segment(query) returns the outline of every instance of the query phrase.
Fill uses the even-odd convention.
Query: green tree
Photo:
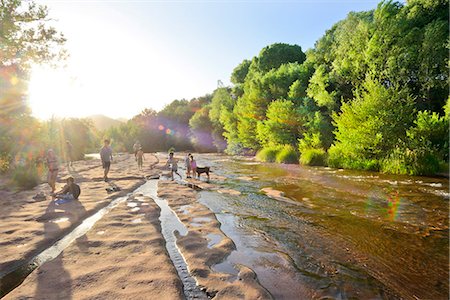
[[[243,84],[245,81],[245,79],[249,71],[249,69],[251,62],[252,61],[244,59],[239,65],[233,69],[230,80],[233,84],[237,85],[238,84]]]
[[[0,118],[0,164],[9,165],[15,161],[17,157],[26,157],[29,164],[40,154],[43,144],[39,137],[44,136],[42,124],[30,115],[30,109],[27,104],[27,86],[29,71],[32,64],[46,64],[53,63],[65,57],[65,51],[61,48],[66,39],[50,25],[47,7],[38,4],[34,1],[2,0],[0,4]],[[26,169],[31,167],[25,165]]]
[[[270,103],[268,107],[266,115],[267,119],[263,121],[258,122],[257,127],[257,136],[260,142],[263,147],[268,147],[288,144],[291,145],[296,145],[298,139],[301,135],[304,129],[305,122],[299,110],[294,105],[294,103],[289,100],[277,100]]]
[[[21,70],[28,70],[32,63],[52,63],[65,58],[66,54],[61,47],[66,41],[63,35],[50,25],[47,6],[40,5],[33,1],[7,0],[2,0],[0,7],[0,34],[2,41],[0,44],[0,51],[2,55],[0,58],[0,70],[4,67],[14,65],[19,66]]]
[[[225,117],[227,111],[232,113],[235,103],[235,101],[232,96],[229,88],[219,88],[214,91],[210,106],[209,117],[213,125],[213,130],[212,134],[213,138],[213,142],[216,147],[218,151],[223,152],[227,147],[227,143],[224,138],[225,134],[225,125],[228,121],[228,118]]]
[[[257,71],[261,73],[265,73],[273,69],[279,68],[282,64],[293,63],[303,63],[304,60],[305,62],[306,56],[299,45],[292,45],[281,43],[277,43],[267,46],[262,49],[257,57],[253,58],[250,68]]]
[[[216,147],[214,145],[214,141],[212,136],[213,128],[213,124],[209,118],[210,110],[210,106],[204,106],[193,115],[189,122],[190,129],[190,133],[191,141],[196,151],[207,152],[216,151]]]
[[[413,99],[408,95],[393,88],[387,88],[377,81],[369,78],[365,82],[363,88],[357,92],[356,99],[351,102],[342,105],[340,114],[335,113],[333,116],[336,128],[336,141],[333,146],[329,149],[329,161],[332,165],[347,168],[355,168],[378,169],[379,160],[384,158],[391,150],[395,148],[399,141],[405,137],[406,131],[412,122],[413,114]]]

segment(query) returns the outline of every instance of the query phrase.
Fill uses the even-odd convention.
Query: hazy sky
[[[311,1],[37,1],[48,6],[55,25],[68,39],[66,47],[71,55],[65,69],[54,70],[43,67],[35,67],[30,84],[30,103],[34,114],[42,119],[53,115],[65,117],[80,117],[96,114],[103,114],[113,117],[132,117],[146,107],[158,110],[175,99],[188,99],[210,93],[216,88],[218,79],[229,85],[230,72],[244,59],[251,59],[265,46],[278,42],[300,45],[304,51],[313,47],[315,42],[334,24],[345,17],[351,11],[360,11],[374,9],[379,1],[362,0],[358,1]]]

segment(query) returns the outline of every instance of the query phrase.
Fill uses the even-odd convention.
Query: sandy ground
[[[50,189],[45,182],[32,190],[19,192],[1,191],[0,232],[0,273],[5,272],[22,261],[27,260],[53,243],[72,228],[81,223],[83,219],[109,204],[112,199],[125,195],[140,185],[144,182],[144,176],[151,172],[148,167],[151,161],[147,162],[147,169],[139,172],[134,157],[127,155],[116,155],[109,176],[111,180],[107,183],[102,181],[103,171],[99,160],[81,161],[75,162],[72,169],[68,170],[65,166],[61,166],[57,184],[57,191],[65,185],[64,179],[69,175],[75,177],[75,182],[79,184],[81,189],[81,194],[78,201],[74,201],[58,206],[53,204],[52,197],[48,196]],[[42,191],[47,195],[46,199],[37,201],[33,199],[34,195]],[[105,190],[113,184],[119,186],[121,191],[109,193]],[[44,226],[50,222],[57,224],[51,228]]]
[[[55,259],[44,264],[25,279],[24,283],[7,295],[6,299],[177,299],[183,298],[182,284],[165,248],[165,241],[161,233],[159,208],[151,198],[138,194],[133,194],[98,221],[91,230],[71,244]],[[112,182],[121,188],[120,192],[106,193],[110,183],[101,182],[102,170],[98,160],[75,162],[73,170],[62,170],[60,179],[71,174],[81,186],[82,192],[79,200],[58,205],[49,197],[42,201],[34,201],[31,197],[40,191],[50,191],[44,183],[31,191],[16,193],[3,191],[0,231],[0,273],[12,269],[20,263],[31,258],[63,236],[88,216],[110,203],[113,198],[126,195],[145,182],[144,175],[168,174],[164,168],[165,156],[160,154],[160,163],[153,168],[148,167],[157,160],[148,153],[143,172],[139,171],[132,155],[118,155],[111,168],[110,177]],[[208,296],[217,299],[270,299],[271,295],[260,285],[253,270],[241,265],[234,275],[215,272],[213,266],[228,256],[235,248],[234,242],[220,230],[220,224],[212,212],[197,201],[197,193],[191,186],[199,186],[204,189],[218,190],[213,181],[221,179],[212,173],[210,183],[205,182],[205,177],[200,180],[189,179],[190,187],[164,177],[158,182],[158,196],[167,200],[168,204],[188,230],[187,236],[177,235],[177,245],[187,264],[190,273]],[[233,191],[222,190],[227,194]]]

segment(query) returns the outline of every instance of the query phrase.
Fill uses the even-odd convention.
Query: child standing
[[[108,175],[110,168],[111,162],[113,158],[112,155],[112,149],[110,146],[110,141],[107,139],[104,140],[104,145],[101,150],[100,153],[102,164],[104,171],[104,181],[107,182],[108,180]]]
[[[196,161],[195,161],[193,156],[191,154],[190,159],[190,164],[193,175],[193,178],[196,178],[196,170],[197,166]]]
[[[185,158],[186,175],[187,178],[191,178],[191,168],[190,159],[191,153],[188,153],[186,157]]]
[[[174,178],[174,174],[172,173],[176,173],[182,180],[182,176],[177,172],[178,170],[177,159],[174,158],[174,154],[172,151],[169,155],[169,158],[167,162],[166,161],[166,166],[169,166],[170,164],[171,175],[171,179],[173,182]]]
[[[144,153],[142,149],[143,148],[139,148],[137,152],[136,151],[136,156],[138,165],[138,169],[141,171],[142,169],[144,157]]]

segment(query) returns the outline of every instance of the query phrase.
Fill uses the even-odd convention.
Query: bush
[[[442,165],[434,152],[429,149],[421,148],[412,150],[408,149],[396,148],[389,156],[389,157],[382,162],[381,170],[386,173],[410,175],[433,175],[440,171]]]
[[[14,169],[12,176],[13,181],[21,188],[24,189],[31,189],[39,184],[39,177],[37,169],[35,167],[23,166],[19,166]]]
[[[279,163],[285,163],[289,164],[298,163],[298,155],[294,147],[290,145],[286,145],[284,146],[283,146],[276,156],[276,162]]]
[[[332,145],[328,151],[328,158],[327,160],[328,166],[336,168],[356,169],[376,171],[380,171],[380,164],[379,160],[372,158],[368,158],[358,157],[353,154],[349,153],[344,154],[345,147],[341,147],[341,143],[337,145]]]
[[[280,148],[281,147],[265,147],[256,154],[256,158],[261,161],[268,162],[275,162],[278,152],[279,154]]]
[[[326,152],[322,149],[315,149],[309,148],[311,149],[306,149],[301,153],[300,158],[300,163],[303,165],[320,166],[324,166],[326,161]]]
[[[10,166],[10,161],[8,156],[0,156],[0,174],[5,173],[9,170]]]

